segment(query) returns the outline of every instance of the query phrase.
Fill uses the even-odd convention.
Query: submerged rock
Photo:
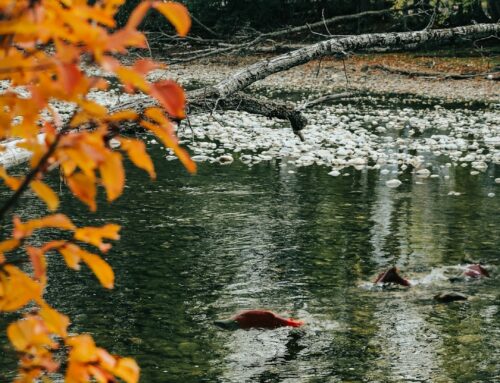
[[[395,188],[399,187],[402,183],[400,180],[396,179],[392,179],[387,181],[386,182],[386,186],[390,188]]]
[[[434,296],[434,299],[438,301],[438,302],[445,303],[457,301],[463,301],[468,299],[468,296],[464,294],[457,292],[443,292],[445,293],[441,293]]]
[[[223,155],[219,157],[218,156],[217,161],[221,164],[222,164],[226,165],[231,164],[234,160],[232,156],[230,155]]]

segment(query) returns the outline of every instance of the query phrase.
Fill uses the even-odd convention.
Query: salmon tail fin
[[[291,319],[287,319],[287,325],[291,327],[300,327],[304,325],[305,323],[304,321],[300,320],[298,320],[290,318]]]

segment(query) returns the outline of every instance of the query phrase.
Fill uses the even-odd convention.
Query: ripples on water
[[[455,382],[500,382],[499,269],[499,198],[486,197],[499,170],[491,167],[487,173],[473,177],[458,167],[450,181],[428,179],[415,183],[410,172],[401,176],[408,181],[395,191],[386,187],[384,178],[374,171],[351,172],[349,177],[332,178],[323,167],[298,168],[292,175],[286,162],[263,163],[249,168],[237,162],[230,166],[201,164],[198,176],[190,177],[174,162],[162,162],[157,152],[158,181],[152,183],[138,170],[129,169],[126,194],[110,207],[103,204],[98,214],[91,214],[65,193],[63,197],[64,210],[71,213],[79,224],[98,225],[112,220],[123,225],[122,239],[107,256],[116,271],[117,285],[111,293],[100,288],[89,272],[76,273],[67,269],[55,255],[50,260],[50,286],[47,293],[50,302],[73,319],[72,332],[92,332],[100,344],[117,353],[136,357],[141,364],[143,382],[390,382],[413,381]],[[211,322],[247,308],[264,308],[306,320],[307,325],[300,329],[220,331]],[[481,261],[493,268],[492,279],[454,284],[427,275],[440,267],[457,265],[468,260]],[[428,281],[410,289],[367,289],[362,287],[381,270],[392,264],[398,265],[410,279]],[[465,303],[436,304],[431,297],[447,288],[473,295]],[[42,213],[42,204],[26,196],[21,214],[25,219]],[[13,376],[14,364],[12,352],[2,345],[1,372],[10,371],[2,381]],[[448,190],[463,192],[461,196],[448,196]]]

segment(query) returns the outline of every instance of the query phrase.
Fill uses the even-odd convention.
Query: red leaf
[[[151,85],[150,94],[158,100],[170,116],[180,118],[185,118],[185,108],[186,100],[184,91],[179,84],[171,80],[162,80]]]

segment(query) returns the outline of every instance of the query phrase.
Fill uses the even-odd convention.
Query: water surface
[[[106,257],[115,269],[117,284],[113,292],[102,289],[88,271],[73,272],[55,255],[49,259],[50,280],[47,296],[49,302],[72,318],[71,332],[91,332],[99,344],[118,354],[136,357],[142,368],[142,382],[390,382],[413,381],[454,382],[500,382],[499,257],[500,197],[487,197],[488,193],[500,191],[493,181],[500,173],[492,164],[486,172],[472,177],[465,168],[450,168],[450,179],[414,179],[410,170],[399,178],[406,182],[395,191],[384,186],[388,178],[377,171],[349,171],[349,176],[330,177],[327,168],[316,166],[296,168],[285,160],[265,162],[249,167],[237,161],[229,166],[203,163],[196,176],[188,176],[177,162],[163,161],[164,152],[156,145],[152,145],[159,179],[151,184],[144,173],[129,167],[126,193],[110,207],[101,200],[99,213],[91,214],[63,189],[63,212],[71,214],[79,225],[99,225],[111,221],[123,225],[122,238]],[[370,289],[366,287],[381,269],[397,264],[411,279],[421,279],[443,267],[460,265],[470,260],[482,262],[492,268],[492,279],[452,284],[435,278],[412,289]],[[264,308],[305,320],[308,324],[301,329],[258,330],[227,332],[213,326],[212,321],[248,308]],[[1,381],[13,379],[15,366],[14,355],[2,340],[0,361]],[[450,289],[472,295],[465,303],[438,304],[431,299],[436,293]],[[42,204],[28,195],[18,213],[25,219],[45,213]],[[49,182],[57,189],[59,180],[54,176]],[[462,193],[459,197],[447,195],[450,190]],[[38,236],[34,242],[45,240],[47,236]]]

